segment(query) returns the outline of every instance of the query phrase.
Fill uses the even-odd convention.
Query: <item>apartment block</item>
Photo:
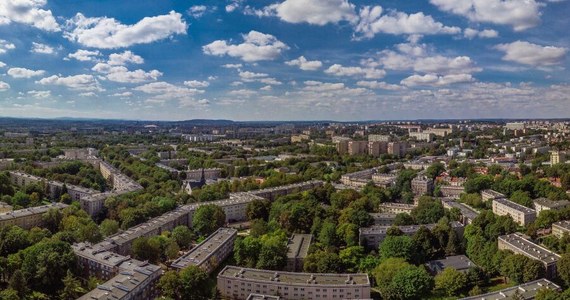
[[[543,198],[533,199],[534,207],[538,215],[543,211],[546,210],[558,210],[563,209],[570,206],[570,201],[566,200],[563,200],[555,201],[545,198]]]
[[[393,225],[395,221],[397,214],[393,213],[369,213],[371,217],[372,217],[374,221],[374,225],[389,226]]]
[[[296,273],[254,269],[244,268],[233,266],[226,266],[219,274],[217,278],[217,287],[222,297],[226,299],[245,300],[253,293],[258,294],[279,296],[282,300],[350,299],[370,299],[370,281],[367,274],[330,274],[308,273]]]
[[[221,173],[222,169],[218,168],[208,168],[206,169],[200,169],[190,170],[186,171],[186,179],[189,180],[197,180],[195,181],[201,180],[202,176],[202,174],[205,180],[213,180],[218,179],[221,175]]]
[[[402,142],[390,142],[388,145],[387,149],[387,153],[394,156],[399,157],[401,157],[405,155],[407,150],[407,144]]]
[[[439,189],[443,197],[448,197],[459,198],[462,193],[464,193],[465,189],[463,186],[443,185],[439,187]]]
[[[543,289],[551,289],[557,291],[561,290],[560,286],[548,280],[543,278],[538,280],[511,287],[497,291],[475,296],[468,297],[459,299],[462,300],[495,300],[508,299],[518,293],[524,300],[528,300],[535,299],[538,292]]]
[[[512,233],[514,234],[505,235],[498,237],[498,246],[499,250],[509,250],[516,254],[520,254],[541,262],[544,266],[546,270],[546,278],[552,278],[556,277],[556,264],[560,257],[561,256],[531,241],[530,238],[520,233]]]
[[[387,236],[387,232],[392,226],[373,225],[373,226],[361,228],[359,230],[359,237],[360,245],[367,247],[371,249],[378,249],[379,245]],[[430,230],[434,229],[437,224],[426,224],[424,225],[395,226],[402,231],[406,235],[411,236],[415,234],[422,226]],[[461,238],[463,235],[464,225],[459,222],[451,222],[450,225],[458,234]]]
[[[455,208],[459,209],[461,215],[460,220],[464,225],[466,225],[471,224],[474,219],[479,215],[479,212],[475,210],[471,207],[465,204],[448,199],[442,199],[442,203],[444,208],[448,209],[452,209]]]
[[[52,203],[52,204],[34,207],[0,213],[0,227],[11,226],[11,225],[18,226],[24,229],[30,229],[34,227],[41,227],[44,223],[43,219],[43,215],[49,210],[53,208],[61,210],[67,207],[68,205],[61,203]]]
[[[171,268],[180,270],[192,265],[200,267],[209,274],[224,260],[228,257],[233,250],[235,240],[237,236],[237,230],[230,228],[220,228],[185,255],[177,259],[171,264]]]
[[[565,163],[568,155],[567,152],[559,151],[551,151],[550,161],[551,165],[553,165],[561,163]]]
[[[412,178],[411,185],[412,191],[414,195],[419,196],[427,194],[430,195],[433,193],[434,187],[434,183],[432,179],[427,177],[428,176],[416,176],[413,180]]]
[[[506,198],[506,195],[490,189],[485,190],[481,191],[482,201],[484,202],[488,202],[486,201],[502,198]]]
[[[410,133],[409,134],[410,138],[414,138],[419,141],[432,142],[434,138],[434,134],[430,132],[412,132]]]
[[[371,134],[369,135],[368,136],[368,141],[371,142],[390,142],[392,141],[392,137],[389,135]]]
[[[536,210],[526,207],[514,202],[504,198],[493,199],[493,213],[500,216],[508,215],[511,216],[514,221],[520,225],[525,226],[532,222],[536,219]]]
[[[391,213],[395,214],[404,213],[410,214],[415,207],[416,209],[416,205],[411,204],[399,203],[388,202],[384,203],[381,203],[379,206],[380,211],[386,213]]]
[[[351,155],[367,154],[368,152],[368,142],[366,141],[349,141],[348,144],[348,154]]]
[[[288,250],[287,255],[287,264],[285,270],[291,272],[299,272],[303,270],[304,263],[304,259],[307,257],[310,245],[311,245],[313,238],[311,234],[294,234],[289,238],[287,246]]]
[[[566,220],[567,221],[560,221],[552,224],[552,234],[557,237],[560,238],[562,238],[563,237],[565,233],[570,235],[570,221]]]
[[[388,142],[374,141],[376,142],[369,142],[368,145],[368,154],[372,156],[378,157],[382,154],[386,154],[388,150]]]

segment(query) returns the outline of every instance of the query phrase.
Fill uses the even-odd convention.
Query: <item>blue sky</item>
[[[157,120],[178,120],[198,118],[220,118],[238,120],[343,120],[453,118],[542,118],[570,116],[569,58],[570,0],[438,0],[412,1],[283,0],[266,1],[98,0],[1,0],[0,5],[0,116],[29,117],[89,117]]]

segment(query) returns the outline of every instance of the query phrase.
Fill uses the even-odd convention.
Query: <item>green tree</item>
[[[454,268],[445,268],[442,272],[435,276],[435,288],[439,290],[444,291],[446,295],[450,296],[457,295],[461,291],[466,288],[468,283],[467,276],[463,273],[458,271]]]
[[[60,299],[65,300],[73,300],[78,298],[86,292],[81,285],[81,283],[78,279],[74,277],[69,269],[66,276],[62,279],[64,287],[60,292]]]
[[[560,293],[554,290],[546,288],[543,288],[538,290],[536,296],[535,295],[535,300],[557,300],[562,299]]]
[[[195,300],[210,299],[210,291],[207,282],[208,278],[208,274],[201,268],[196,266],[190,266],[179,272],[180,280],[180,287],[182,291],[181,299]]]
[[[190,229],[186,226],[181,225],[176,227],[172,230],[171,236],[173,240],[177,243],[180,248],[187,249],[194,238],[194,236]]]
[[[246,210],[246,215],[248,219],[249,220],[262,219],[266,221],[268,220],[270,208],[271,208],[271,204],[269,200],[263,199],[257,199],[247,204]]]
[[[414,225],[415,223],[415,221],[413,217],[406,213],[401,213],[397,214],[394,221],[394,225],[397,226]]]
[[[28,291],[26,280],[21,270],[16,270],[10,279],[9,284],[9,288],[17,292],[17,294],[20,298],[24,298]]]
[[[557,268],[558,276],[565,282],[567,286],[570,286],[570,252],[565,252],[567,253],[562,254],[561,258],[558,260],[557,264]]]
[[[419,200],[418,206],[413,209],[411,213],[412,217],[420,224],[428,224],[437,223],[439,219],[443,217],[445,213],[444,209],[440,201],[436,201],[436,200],[430,197],[422,196]]]
[[[173,299],[181,299],[181,293],[179,288],[181,285],[179,275],[177,271],[167,271],[159,280],[157,285],[161,292],[162,296]]]
[[[433,287],[434,283],[432,278],[423,267],[409,266],[396,273],[391,282],[391,289],[397,295],[397,299],[420,299],[429,294]]]
[[[518,190],[511,194],[510,200],[524,206],[529,207],[533,207],[533,202],[528,192],[524,191]]]
[[[274,235],[272,236],[264,236],[262,239],[262,246],[258,254],[258,260],[255,268],[263,269],[276,270],[282,269],[286,265],[287,259],[287,238],[283,235]]]
[[[314,252],[309,254],[305,259],[303,268],[305,272],[318,273],[337,273],[341,272],[343,268],[342,261],[336,253],[322,250],[318,250]]]
[[[355,273],[358,272],[359,265],[362,259],[364,258],[365,254],[364,248],[361,246],[352,246],[341,250],[339,253],[339,257],[341,260],[343,265],[347,272],[351,272]]]
[[[318,241],[324,245],[327,246],[335,246],[337,243],[336,226],[335,224],[331,222],[325,221],[322,225],[321,229],[318,236]]]
[[[234,257],[238,265],[246,267],[254,268],[257,264],[258,256],[262,246],[260,239],[250,236],[243,238],[243,239],[239,238],[235,241],[234,246]]]
[[[407,261],[411,261],[415,254],[415,247],[414,243],[410,237],[406,236],[387,236],[380,244],[379,250],[381,259],[384,260],[395,257],[396,258],[403,258]]]
[[[218,206],[213,204],[199,206],[192,218],[192,225],[194,230],[201,235],[209,235],[224,225],[226,221],[226,217],[225,213],[222,208]]]
[[[161,253],[160,242],[155,239],[150,239],[146,237],[139,237],[133,241],[132,247],[132,251],[133,255],[136,259],[143,260],[147,260],[151,262],[156,262],[160,259]]]
[[[106,237],[114,234],[118,232],[119,228],[119,224],[117,221],[110,219],[104,219],[99,226],[100,228],[101,235]]]
[[[61,222],[63,218],[63,215],[60,209],[54,208],[50,208],[42,217],[42,219],[47,229],[54,233],[58,231]]]
[[[432,234],[430,230],[423,226],[412,236],[413,243],[416,250],[415,253],[415,261],[418,263],[423,263],[434,258],[438,255],[439,249],[438,241],[436,237]]]

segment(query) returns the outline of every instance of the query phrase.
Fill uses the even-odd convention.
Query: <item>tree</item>
[[[415,252],[415,248],[412,239],[408,236],[387,236],[381,243],[379,249],[381,259],[384,260],[392,257],[396,257],[403,258],[408,261],[411,261],[414,256]]]
[[[21,270],[16,270],[10,279],[9,284],[9,288],[15,291],[20,298],[24,298],[28,291],[26,280]]]
[[[392,293],[391,288],[391,284],[392,280],[397,273],[401,270],[406,268],[411,265],[402,258],[388,258],[373,269],[371,273],[374,278],[377,285],[383,297],[386,298]]]
[[[0,299],[5,300],[21,300],[20,296],[19,296],[17,291],[12,289],[6,289],[1,291],[0,292]]]
[[[321,229],[318,236],[318,241],[324,245],[327,246],[335,246],[337,243],[336,226],[335,224],[331,222],[325,221],[322,225]]]
[[[351,272],[355,273],[358,272],[359,264],[364,257],[365,252],[363,246],[353,246],[343,249],[339,253],[339,257],[341,260],[343,265],[347,272]]]
[[[429,294],[433,287],[433,279],[422,266],[418,267],[410,265],[396,273],[391,282],[391,288],[396,294],[398,299],[420,299]]]
[[[78,279],[74,277],[69,269],[66,276],[63,280],[64,287],[60,292],[60,298],[63,300],[73,300],[78,298],[86,292],[82,287],[81,283]]]
[[[276,235],[272,236],[264,236],[262,239],[262,246],[258,254],[258,260],[255,268],[274,270],[278,270],[284,267],[287,261],[287,238],[283,235]]]
[[[437,223],[439,219],[443,217],[445,213],[444,209],[440,201],[437,201],[430,197],[421,196],[419,200],[418,206],[413,209],[411,213],[412,217],[420,224],[428,224]]]
[[[206,236],[211,234],[224,225],[226,221],[226,217],[225,213],[222,208],[218,206],[213,204],[199,206],[192,218],[192,225],[194,230],[201,235],[205,235]]]
[[[194,300],[195,299],[209,299],[210,293],[207,282],[208,278],[208,274],[201,268],[197,266],[189,266],[181,271],[179,274],[180,278],[180,287],[182,290],[182,299]]]
[[[442,272],[435,276],[435,287],[436,289],[444,291],[446,295],[451,296],[458,294],[462,290],[466,288],[468,283],[467,276],[463,273],[458,271],[454,268],[445,268]]]
[[[394,220],[394,224],[392,225],[399,226],[413,225],[415,222],[414,218],[407,213],[400,213],[398,214],[397,214]]]
[[[159,260],[161,254],[160,243],[156,240],[150,239],[146,237],[139,237],[133,241],[132,250],[133,256],[137,259],[145,261],[156,262]]]
[[[533,202],[528,192],[524,191],[518,190],[511,194],[510,200],[524,206],[529,207],[533,207]]]
[[[26,248],[31,245],[28,231],[25,230],[17,226],[10,226],[6,227],[0,228],[0,256],[6,256],[9,254],[15,253],[21,250]]]
[[[491,176],[479,175],[469,179],[464,183],[465,193],[479,193],[483,190],[491,188],[491,187],[493,183],[493,179]]]
[[[502,266],[500,271],[502,275],[507,277],[514,282],[519,284],[537,279],[542,277],[545,273],[543,265],[539,261],[533,260],[525,256],[518,254],[514,254],[506,257],[503,261]]]
[[[173,240],[177,243],[180,248],[187,249],[194,238],[194,236],[190,229],[186,226],[176,226],[172,231],[171,236]]]
[[[101,235],[106,237],[114,234],[118,232],[119,228],[119,224],[117,221],[110,219],[104,219],[99,226],[100,228]]]
[[[63,215],[60,209],[54,208],[50,208],[42,217],[42,219],[46,227],[47,228],[53,233],[57,232],[58,229],[63,218]]]
[[[343,268],[341,259],[339,257],[336,253],[322,250],[318,250],[308,255],[305,259],[303,269],[305,272],[316,273],[337,273],[341,272]]]
[[[570,285],[570,252],[565,252],[567,253],[562,254],[561,258],[558,260],[557,265],[557,270],[559,277],[567,284],[565,285]]]
[[[562,294],[561,296],[560,293],[554,290],[546,288],[543,288],[538,290],[536,296],[535,295],[535,300],[553,300],[564,299],[566,298],[561,298]]]
[[[243,238],[243,239],[239,238],[235,241],[234,246],[234,257],[238,265],[241,266],[253,268],[257,265],[258,255],[261,249],[262,245],[260,239],[250,236]]]
[[[246,215],[248,219],[249,220],[262,219],[266,221],[268,220],[270,208],[271,208],[271,204],[269,200],[263,199],[257,199],[247,204],[246,210]]]
[[[445,166],[440,162],[435,162],[428,167],[425,173],[426,176],[432,179],[434,179],[438,176],[443,172],[445,171]]]
[[[415,255],[415,261],[418,263],[423,263],[436,257],[438,254],[439,247],[437,238],[432,234],[430,230],[423,226],[412,236],[413,243],[416,250]]]
[[[159,280],[157,286],[161,291],[161,295],[168,298],[176,299],[180,299],[181,295],[179,288],[181,286],[179,278],[177,271],[167,271]]]

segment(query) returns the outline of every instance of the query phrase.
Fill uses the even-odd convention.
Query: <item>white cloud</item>
[[[327,68],[324,73],[336,76],[362,76],[368,79],[377,79],[382,78],[387,74],[384,70],[372,68],[352,67],[345,67],[339,64],[335,64]]]
[[[46,72],[43,70],[32,70],[24,68],[10,68],[7,73],[10,76],[14,78],[29,78],[42,75]]]
[[[191,16],[195,18],[199,18],[203,16],[206,12],[208,8],[204,5],[194,5],[188,9],[188,14]]]
[[[441,86],[459,83],[465,83],[470,82],[474,80],[471,74],[450,74],[452,75],[439,76],[435,74],[427,74],[425,75],[413,75],[406,78],[401,81],[401,84],[410,87],[425,85],[430,86]]]
[[[383,10],[381,6],[365,6],[360,11],[360,20],[355,28],[355,32],[361,35],[356,38],[370,38],[379,33],[384,33],[396,35],[406,34],[411,35],[456,34],[462,31],[460,28],[453,26],[446,26],[439,22],[435,21],[432,17],[421,12],[411,14],[395,11],[389,11],[388,14],[383,14]]]
[[[238,90],[233,90],[228,93],[228,94],[236,96],[246,97],[250,97],[258,94],[256,93],[258,92],[251,90],[245,89],[242,89]]]
[[[358,17],[355,12],[355,6],[346,0],[329,0],[325,1],[321,0],[288,0],[265,8],[272,11],[283,21],[291,23],[307,23],[315,25],[325,25],[329,23],[337,23],[343,21],[347,21],[352,23],[357,21]]]
[[[2,39],[0,39],[0,54],[4,54],[5,53],[9,50],[12,50],[16,48],[14,44]]]
[[[256,73],[248,71],[239,71],[239,75],[241,79],[245,81],[252,80],[259,78],[267,77],[269,75],[265,73]]]
[[[394,91],[406,89],[403,86],[395,84],[390,84],[385,82],[373,81],[358,81],[357,84],[359,86],[368,88],[373,89],[392,90]]]
[[[31,50],[32,53],[45,54],[53,54],[56,52],[54,48],[48,45],[43,44],[34,42]]]
[[[230,13],[234,11],[238,8],[239,8],[241,4],[241,0],[234,0],[229,2],[231,3],[225,6],[225,8],[226,12]]]
[[[153,96],[149,100],[159,103],[163,103],[169,100],[181,100],[185,99],[189,100],[193,100],[193,96],[203,93],[203,90],[194,89],[190,89],[185,87],[181,87],[165,82],[155,82],[133,88],[135,91],[139,91]]]
[[[58,75],[54,75],[49,77],[44,78],[35,82],[44,85],[58,85],[67,87],[74,90],[87,91],[103,91],[98,82],[93,75],[81,74],[72,76],[64,77]]]
[[[470,28],[466,28],[464,31],[464,36],[469,39],[472,39],[476,37],[483,38],[495,38],[499,35],[497,31],[491,29],[487,29],[480,31]]]
[[[85,46],[96,48],[109,49],[127,47],[137,44],[147,44],[170,37],[176,34],[185,34],[187,26],[180,13],[172,11],[167,15],[163,15],[152,17],[146,17],[135,24],[131,25],[125,25],[114,19],[105,17],[93,18],[89,18],[79,13],[72,19],[67,21],[68,31],[63,35],[70,40],[77,42]]]
[[[283,83],[272,77],[267,77],[269,78],[263,78],[258,80],[259,82],[270,85],[280,85]]]
[[[238,69],[242,67],[242,64],[226,64],[222,65],[222,67],[230,69],[233,68]]]
[[[10,89],[10,85],[8,83],[1,81],[0,82],[0,93],[1,91],[5,91],[9,89]]]
[[[500,44],[496,46],[496,49],[504,52],[503,60],[510,61],[533,66],[554,66],[562,63],[566,56],[568,49],[566,48],[550,46],[543,46],[520,40],[509,44]]]
[[[107,63],[97,63],[92,69],[92,70],[100,73],[105,74],[107,79],[115,82],[126,83],[139,83],[156,80],[164,74],[157,70],[152,70],[148,72],[143,70],[139,69],[133,71],[129,71],[126,67],[122,66],[114,66]]]
[[[40,99],[47,98],[51,96],[51,91],[47,90],[39,91],[35,90],[32,90],[27,92],[27,94],[28,94],[35,98]]]
[[[7,65],[5,63],[0,61],[0,68],[3,68]]]
[[[202,81],[193,80],[189,81],[185,81],[184,84],[185,85],[192,88],[205,88],[209,86],[211,84],[207,81]]]
[[[430,0],[430,2],[441,10],[466,17],[471,21],[492,23],[512,26],[515,31],[522,31],[534,27],[540,23],[540,10],[541,4],[534,0],[527,0],[523,1],[517,0]]]
[[[126,98],[130,97],[134,94],[131,92],[124,92],[120,93],[117,93],[110,95],[114,97],[119,97]]]
[[[93,61],[95,60],[97,56],[101,56],[100,52],[96,50],[94,51],[86,50],[82,50],[80,49],[73,53],[68,54],[67,58],[70,59],[75,59],[79,61]]]
[[[299,58],[285,62],[287,65],[292,66],[298,66],[301,70],[308,71],[312,71],[320,69],[322,66],[322,62],[317,60],[313,61],[308,61],[304,56],[300,56]]]
[[[271,85],[267,85],[267,86],[262,87],[258,90],[265,91],[270,91],[272,90],[272,86]]]
[[[140,56],[137,55],[130,51],[125,51],[122,53],[114,53],[109,55],[108,65],[116,65],[123,66],[127,64],[128,63],[138,64],[142,64],[144,63],[144,59]]]
[[[96,93],[92,92],[83,92],[85,93],[80,93],[79,96],[84,97],[97,97],[98,95]]]
[[[234,45],[228,44],[228,42],[223,40],[218,40],[202,47],[204,53],[209,55],[222,56],[227,55],[233,57],[237,57],[247,62],[252,62],[266,60],[272,60],[278,57],[281,53],[289,48],[288,46],[270,34],[265,34],[255,31],[251,31],[246,35],[242,35],[244,41],[242,44]]]
[[[12,22],[30,25],[39,29],[52,32],[56,32],[60,31],[60,27],[53,16],[51,10],[45,10],[41,8],[47,4],[47,0],[2,0],[0,3],[0,24],[9,24]]]

